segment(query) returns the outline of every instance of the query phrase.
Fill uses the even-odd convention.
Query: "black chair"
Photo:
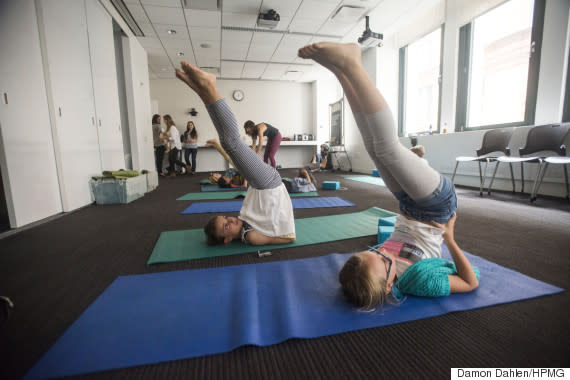
[[[527,139],[524,147],[519,148],[519,157],[507,156],[498,157],[497,161],[502,162],[506,162],[511,165],[514,163],[520,163],[521,167],[521,192],[524,192],[524,163],[535,163],[539,164],[539,168],[531,194],[531,201],[537,184],[540,173],[540,168],[546,157],[535,154],[546,151],[553,151],[559,154],[561,142],[566,134],[570,123],[564,124],[551,124],[536,126],[530,129],[527,135]],[[493,176],[489,188],[490,193],[495,176]],[[514,190],[514,182],[513,184],[513,192]]]
[[[562,129],[557,132],[561,135],[557,148],[553,151],[558,155],[545,157],[539,165],[539,168],[531,194],[531,202],[534,202],[537,198],[537,194],[546,172],[549,164],[563,165],[566,188],[566,199],[570,199],[570,190],[569,186],[567,165],[570,164],[570,157],[567,157],[567,150],[564,142],[570,133],[570,123],[560,125]],[[563,129],[566,129],[566,132],[562,134]]]
[[[458,166],[460,162],[478,162],[480,179],[480,194],[482,197],[484,184],[486,177],[487,167],[490,162],[496,162],[493,177],[495,176],[499,163],[498,158],[503,156],[492,155],[492,153],[501,152],[506,156],[510,156],[510,149],[508,145],[512,135],[513,131],[511,128],[507,129],[506,128],[489,130],[484,134],[481,148],[476,151],[477,157],[467,156],[462,156],[456,157],[456,165],[452,177],[452,181],[453,183]],[[514,178],[512,165],[510,165],[513,188],[514,193]],[[483,171],[480,164],[485,161],[485,166]]]

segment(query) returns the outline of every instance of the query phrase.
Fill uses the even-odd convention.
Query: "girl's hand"
[[[454,239],[454,228],[457,215],[455,212],[454,214],[445,224],[441,224],[436,222],[431,222],[431,224],[443,230],[445,232],[444,233],[443,237],[445,241],[453,241]]]

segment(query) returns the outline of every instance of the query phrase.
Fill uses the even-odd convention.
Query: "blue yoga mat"
[[[194,203],[180,213],[183,214],[212,213],[229,212],[240,212],[243,202],[241,199],[240,201],[208,202]],[[292,203],[294,209],[320,208],[335,207],[345,207],[354,206],[356,205],[339,197],[313,197],[311,198],[295,198],[291,199]]]
[[[68,376],[227,352],[244,345],[268,346],[293,338],[312,338],[426,318],[457,311],[467,310],[559,293],[562,289],[531,278],[522,274],[468,254],[471,263],[481,269],[480,287],[473,292],[436,298],[408,297],[400,306],[388,305],[374,312],[360,312],[343,301],[337,278],[338,271],[351,254],[331,254],[315,258],[206,269],[147,274],[119,277],[104,292],[72,325],[26,375],[26,379]],[[449,258],[449,252],[444,248],[444,257]]]
[[[218,186],[220,185],[213,184],[211,185],[201,185],[201,191],[203,192],[207,192],[228,191],[246,191],[247,189],[248,188],[242,187],[233,187],[225,188]]]

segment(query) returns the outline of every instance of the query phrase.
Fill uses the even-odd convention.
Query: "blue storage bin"
[[[376,177],[380,177],[380,175],[377,169],[373,169],[372,172],[372,176]]]
[[[332,190],[336,190],[340,188],[340,182],[336,181],[323,181],[322,184],[322,189]]]
[[[380,218],[378,222],[378,226],[393,226],[395,225],[397,216],[392,216],[388,217]]]

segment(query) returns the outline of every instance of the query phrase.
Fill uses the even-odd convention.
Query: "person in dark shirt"
[[[267,123],[261,123],[256,125],[253,121],[249,120],[245,122],[244,127],[246,134],[252,137],[252,149],[259,155],[262,147],[263,137],[266,136],[267,140],[263,161],[275,168],[276,166],[275,155],[280,146],[282,140],[282,136],[278,129]]]

